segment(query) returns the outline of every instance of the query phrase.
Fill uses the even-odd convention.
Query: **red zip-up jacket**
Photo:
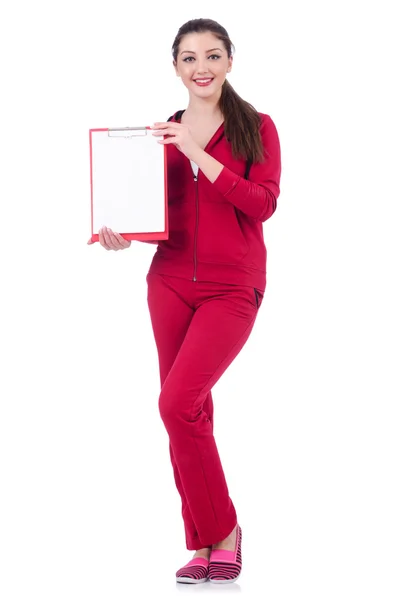
[[[206,146],[204,150],[225,166],[212,184],[200,170],[194,174],[190,160],[172,144],[167,145],[168,211],[169,223],[169,240],[159,240],[157,249],[148,272],[175,276],[192,280],[246,285],[264,291],[266,284],[266,270],[267,250],[264,240],[262,223],[271,217],[276,209],[278,197],[280,193],[281,159],[279,139],[275,125],[268,114],[259,113],[261,119],[260,132],[266,152],[264,163],[253,163],[247,180],[244,176],[247,161],[233,159],[230,144],[225,137],[223,122]],[[170,120],[180,122],[181,111],[177,111]]]

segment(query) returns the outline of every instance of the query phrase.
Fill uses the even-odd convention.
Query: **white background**
[[[1,243],[0,594],[2,600],[33,598],[62,600],[164,598],[190,594],[244,593],[248,599],[395,599],[397,594],[396,383],[396,162],[395,23],[391,17],[392,2],[311,1],[163,3],[81,2],[10,3],[2,9],[1,178]],[[185,546],[180,506],[168,454],[168,439],[158,412],[159,381],[157,357],[147,304],[145,278],[156,246],[135,242],[124,252],[108,252],[98,244],[90,246],[89,128],[152,124],[187,106],[187,92],[172,68],[171,46],[179,27],[190,18],[211,17],[226,27],[236,48],[234,67],[228,78],[238,93],[275,121],[282,146],[283,173],[277,211],[263,226],[268,253],[267,290],[254,331],[241,353],[214,388],[215,432],[229,487],[243,530],[243,574],[233,586],[177,586],[174,572],[192,556]]]

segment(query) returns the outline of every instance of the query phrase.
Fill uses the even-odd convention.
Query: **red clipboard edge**
[[[165,175],[164,179],[165,191],[165,231],[161,232],[129,233],[125,233],[119,232],[124,239],[132,241],[134,240],[147,241],[157,241],[169,239],[168,207],[168,180],[167,157],[167,145],[163,145],[164,155],[164,171]],[[93,185],[92,152],[92,132],[104,132],[109,131],[109,128],[91,128],[89,132],[90,162],[90,179],[91,201],[91,242],[99,242],[99,234],[93,234]],[[146,126],[146,129],[151,129],[151,126]]]

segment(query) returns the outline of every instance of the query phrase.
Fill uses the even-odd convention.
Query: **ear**
[[[178,72],[177,64],[174,60],[173,63],[173,64],[175,71],[175,72],[178,77],[180,76]]]
[[[231,71],[233,64],[233,56],[231,56],[228,60],[229,66],[227,70],[227,72],[231,72]]]

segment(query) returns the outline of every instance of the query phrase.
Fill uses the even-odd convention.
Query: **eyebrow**
[[[206,51],[207,52],[211,52],[215,50],[218,50],[222,52],[222,49],[218,48],[213,48]],[[188,50],[181,52],[181,54],[186,53],[191,53],[195,54],[195,52],[193,51]]]

